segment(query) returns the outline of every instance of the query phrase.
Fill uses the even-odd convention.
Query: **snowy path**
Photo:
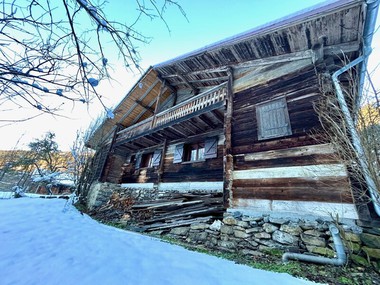
[[[63,284],[87,284],[92,285],[101,284],[114,285],[112,284],[186,285],[251,284],[283,284],[316,284],[295,278],[287,274],[275,273],[254,269],[212,256],[186,250],[178,246],[168,244],[153,238],[117,229],[100,224],[89,217],[81,214],[72,207],[68,212],[63,213],[65,201],[61,199],[54,199],[48,200],[42,199],[23,198],[19,199],[0,200],[0,285]]]

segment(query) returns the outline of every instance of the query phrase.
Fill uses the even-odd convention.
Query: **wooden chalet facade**
[[[355,219],[359,217],[348,173],[343,163],[334,158],[334,151],[329,144],[318,140],[316,134],[323,129],[313,105],[321,98],[321,90],[333,90],[331,74],[362,54],[363,32],[366,20],[366,5],[364,1],[348,0],[332,2],[306,10],[149,68],[114,111],[115,117],[107,120],[99,127],[88,143],[93,146],[101,140],[104,145],[98,152],[97,178],[101,181],[120,183],[130,188],[157,189],[164,191],[219,191],[224,193],[225,206],[232,210],[252,212],[284,212],[296,214],[313,214],[325,216],[338,213],[340,217]],[[341,86],[347,86],[347,77],[341,76]]]

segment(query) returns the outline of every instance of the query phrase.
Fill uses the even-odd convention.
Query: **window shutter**
[[[162,150],[155,150],[153,156],[152,160],[153,158],[152,166],[159,166],[160,164],[161,159],[162,155]]]
[[[179,144],[181,145],[176,145],[175,147],[174,154],[174,158],[173,163],[179,163],[183,161],[184,145],[185,144]]]
[[[281,99],[273,101],[260,105],[256,106],[256,113],[258,125],[258,136],[259,140],[264,139],[286,136],[291,134],[291,129],[288,111],[287,109],[286,98],[281,98]]]
[[[210,138],[205,141],[205,148],[204,159],[213,158],[217,157],[217,153],[218,139],[217,137],[213,137],[215,138]]]
[[[142,156],[142,154],[137,154],[136,157],[135,169],[139,169],[141,164]]]

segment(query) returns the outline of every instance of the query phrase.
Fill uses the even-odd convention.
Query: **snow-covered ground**
[[[247,285],[260,284],[283,284],[316,284],[295,278],[287,274],[283,274],[254,269],[215,257],[187,250],[178,246],[172,245],[147,236],[121,230],[103,225],[80,213],[71,206],[68,211],[63,211],[66,201],[61,199],[44,199],[21,198],[17,199],[0,199],[0,285],[67,284],[104,284],[111,285],[115,284],[184,285],[188,284],[195,285],[241,284]]]

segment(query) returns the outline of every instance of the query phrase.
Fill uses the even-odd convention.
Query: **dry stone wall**
[[[226,213],[223,220],[217,220],[210,224],[206,223],[194,224],[190,226],[173,228],[167,235],[180,241],[193,245],[199,245],[213,250],[229,252],[237,252],[247,255],[254,256],[261,255],[269,250],[274,248],[286,251],[314,254],[320,256],[324,256],[332,258],[335,256],[333,241],[328,228],[331,221],[276,218],[265,215],[255,217]],[[339,228],[343,231],[342,235],[346,248],[348,254],[355,263],[366,266],[369,259],[378,268],[380,268],[380,229],[358,227],[353,223],[340,223]],[[155,232],[155,234],[166,234],[162,232]]]
[[[328,226],[332,222],[320,219],[313,219],[274,217],[266,214],[244,215],[239,212],[226,212],[222,220],[216,220],[211,223],[194,223],[188,226],[182,226],[150,233],[158,235],[167,235],[173,238],[191,245],[201,246],[213,250],[231,252],[236,252],[252,256],[262,255],[266,251],[275,248],[285,251],[314,254],[333,258],[335,254],[332,240]],[[347,220],[339,224],[343,241],[351,260],[360,265],[367,266],[369,261],[376,267],[380,269],[380,227],[368,226],[357,226],[356,222]],[[123,196],[132,197],[138,201],[151,200],[164,195],[171,196],[168,192],[160,193],[157,188],[149,189],[140,189],[124,188],[117,184],[105,183],[97,183],[91,188],[88,198],[88,208],[92,208],[101,206],[107,203],[112,193],[117,192]]]

